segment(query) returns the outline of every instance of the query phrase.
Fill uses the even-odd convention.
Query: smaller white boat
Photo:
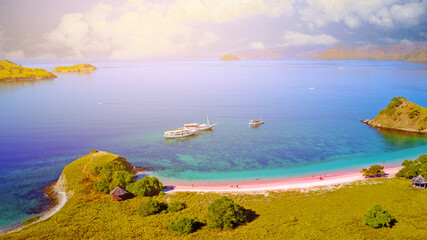
[[[189,129],[189,128],[184,127],[182,128],[167,130],[164,131],[164,137],[169,138],[181,138],[193,135],[196,133],[196,130]]]
[[[200,125],[197,123],[184,124],[184,127],[190,129],[190,130],[201,131],[211,130],[216,124],[211,124],[210,125],[209,120],[207,116],[207,123],[201,124]]]
[[[316,90],[318,88],[314,87],[310,87],[309,90]]]
[[[265,123],[264,122],[264,121],[256,119],[252,119],[249,123],[250,126],[253,127],[258,126]]]

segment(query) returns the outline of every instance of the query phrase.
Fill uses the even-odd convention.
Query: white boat
[[[211,130],[216,124],[211,124],[210,125],[209,120],[207,116],[207,123],[201,124],[200,125],[197,123],[184,124],[185,129],[186,128],[189,128],[190,130],[201,131]]]
[[[164,131],[164,137],[169,138],[181,138],[193,135],[196,133],[196,130],[189,129],[189,128],[184,127],[182,128],[167,130]]]
[[[265,123],[263,122],[265,121],[263,121],[256,119],[252,119],[249,123],[249,125],[253,127],[258,126]]]

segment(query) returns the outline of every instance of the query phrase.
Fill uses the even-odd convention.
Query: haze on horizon
[[[12,59],[29,58],[44,59],[67,58],[147,58],[216,56],[232,51],[281,47],[328,47],[338,44],[344,45],[363,44],[389,44],[408,41],[427,41],[427,0],[357,0],[235,0],[219,1],[197,0],[128,0],[88,1],[78,0],[66,3],[62,1],[44,0],[3,0],[0,4],[0,58]]]

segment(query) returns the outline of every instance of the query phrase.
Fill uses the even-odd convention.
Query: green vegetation
[[[6,60],[0,60],[0,82],[3,81],[27,80],[52,79],[57,77],[55,75],[43,69],[37,68],[26,68],[19,65]]]
[[[186,233],[186,234],[194,232],[204,224],[202,223],[195,218],[194,217],[192,218],[185,217],[183,218],[182,218],[176,222],[174,222],[170,223],[169,228],[172,230],[177,231],[182,233]]]
[[[240,59],[236,56],[232,54],[225,54],[225,55],[219,58],[219,60],[238,60]]]
[[[231,199],[227,197],[221,197],[213,202],[208,209],[208,213],[206,217],[208,222],[208,226],[212,228],[229,229],[233,228],[246,222],[246,218],[245,209],[236,203]]]
[[[410,179],[419,175],[421,175],[425,178],[427,178],[427,154],[423,154],[425,155],[422,155],[417,159],[413,161],[409,160],[405,160],[402,164],[403,168],[396,174],[396,176],[405,178]]]
[[[409,118],[411,118],[411,119],[419,115],[420,113],[421,112],[417,109],[416,109],[412,110],[412,111],[408,113]]]
[[[387,227],[391,227],[395,220],[393,216],[391,216],[391,214],[384,210],[382,208],[380,205],[375,205],[372,209],[367,212],[363,217],[363,222],[368,225],[374,228]]]
[[[177,212],[181,210],[185,209],[186,206],[182,203],[178,201],[174,201],[170,203],[169,202],[167,209],[168,212]]]
[[[100,192],[108,193],[118,186],[125,188],[130,184],[135,182],[137,176],[131,173],[130,174],[131,165],[123,158],[119,158],[112,161],[105,163],[100,164],[94,168],[93,173],[99,175],[99,180],[95,181],[93,185],[94,189]]]
[[[147,216],[156,214],[160,212],[162,207],[160,202],[151,198],[144,198],[140,205],[138,209],[139,213],[143,216]]]
[[[387,106],[388,107],[380,111],[380,114],[388,114],[386,115],[391,116],[396,112],[396,108],[400,106],[400,105],[404,102],[402,101],[407,99],[403,97],[393,97],[390,102]],[[401,115],[402,112],[400,110],[400,113],[396,113],[399,115]]]
[[[185,239],[266,239],[276,236],[286,239],[423,239],[427,234],[427,227],[421,223],[427,222],[427,191],[414,191],[410,189],[411,183],[408,179],[400,178],[383,179],[383,178],[367,180],[361,183],[349,184],[336,189],[324,188],[314,191],[275,191],[262,194],[224,194],[245,209],[250,209],[260,215],[256,219],[230,231],[221,231],[207,227],[202,227],[197,231],[185,236]],[[138,209],[146,197],[135,197],[122,202],[113,201],[111,196],[94,190],[92,185],[99,177],[90,175],[97,165],[118,159],[120,156],[100,151],[80,158],[65,167],[63,173],[67,183],[67,188],[74,192],[61,210],[50,218],[31,225],[19,231],[1,235],[0,239],[135,239],[183,239],[182,233],[169,229],[169,224],[185,217],[198,219],[202,222],[207,222],[208,207],[222,195],[214,193],[178,193],[154,196],[152,199],[162,203],[178,201],[186,204],[186,208],[177,212],[166,214],[158,214],[148,217],[140,216]],[[399,221],[391,228],[371,228],[362,221],[364,214],[377,203],[385,209],[392,210],[392,215]]]
[[[134,183],[127,185],[126,190],[132,193],[137,196],[154,196],[159,194],[163,188],[163,184],[155,177],[149,177],[147,176]]]
[[[27,225],[40,219],[42,217],[40,216],[34,216],[32,217],[31,217],[27,219],[21,223],[22,226]]]
[[[54,69],[53,72],[78,72],[87,71],[91,71],[98,70],[93,65],[86,63],[82,64],[78,64],[71,66],[59,66]]]
[[[381,175],[383,175],[385,174],[384,170],[383,172],[384,166],[378,165],[371,165],[369,169],[363,168],[361,171],[362,174],[363,172],[363,176],[368,177],[377,177]]]

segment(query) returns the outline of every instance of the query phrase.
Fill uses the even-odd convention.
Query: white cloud
[[[253,49],[262,49],[264,48],[264,44],[261,42],[253,42],[250,44],[250,48]]]
[[[207,31],[205,32],[204,33],[204,37],[200,42],[199,40],[198,44],[200,47],[205,47],[215,43],[220,38],[217,35],[212,32],[208,31]]]
[[[204,29],[204,38],[197,40],[198,26],[204,23],[221,23],[254,16],[277,17],[284,14],[291,14],[293,10],[291,0],[239,0],[217,1],[195,0],[179,0],[164,2],[146,3],[145,1],[131,0],[127,4],[119,7],[101,3],[94,5],[90,11],[82,13],[76,13],[64,15],[57,28],[50,32],[46,37],[50,44],[57,48],[65,48],[71,50],[73,57],[105,56],[117,58],[140,57],[152,57],[172,55],[176,55],[198,46],[205,47],[217,42],[218,36],[211,32]]]
[[[334,44],[338,42],[339,41],[335,38],[329,35],[325,34],[313,35],[305,34],[298,32],[290,31],[286,31],[283,37],[284,41],[284,46],[312,46],[316,45],[329,46]]]
[[[0,26],[0,59],[20,59],[25,58],[25,55],[23,50],[12,49],[8,49],[6,50],[5,44],[8,39],[5,36],[2,26]]]
[[[343,0],[306,0],[306,6],[299,11],[301,19],[314,25],[317,27],[323,27],[333,22],[337,23],[343,21],[349,28],[356,28],[360,26],[362,22],[370,23],[378,26],[391,28],[397,25],[401,27],[411,27],[419,23],[419,22],[425,13],[427,6],[427,0],[420,1],[416,0],[409,0],[402,4],[400,0],[359,0],[355,1]]]

